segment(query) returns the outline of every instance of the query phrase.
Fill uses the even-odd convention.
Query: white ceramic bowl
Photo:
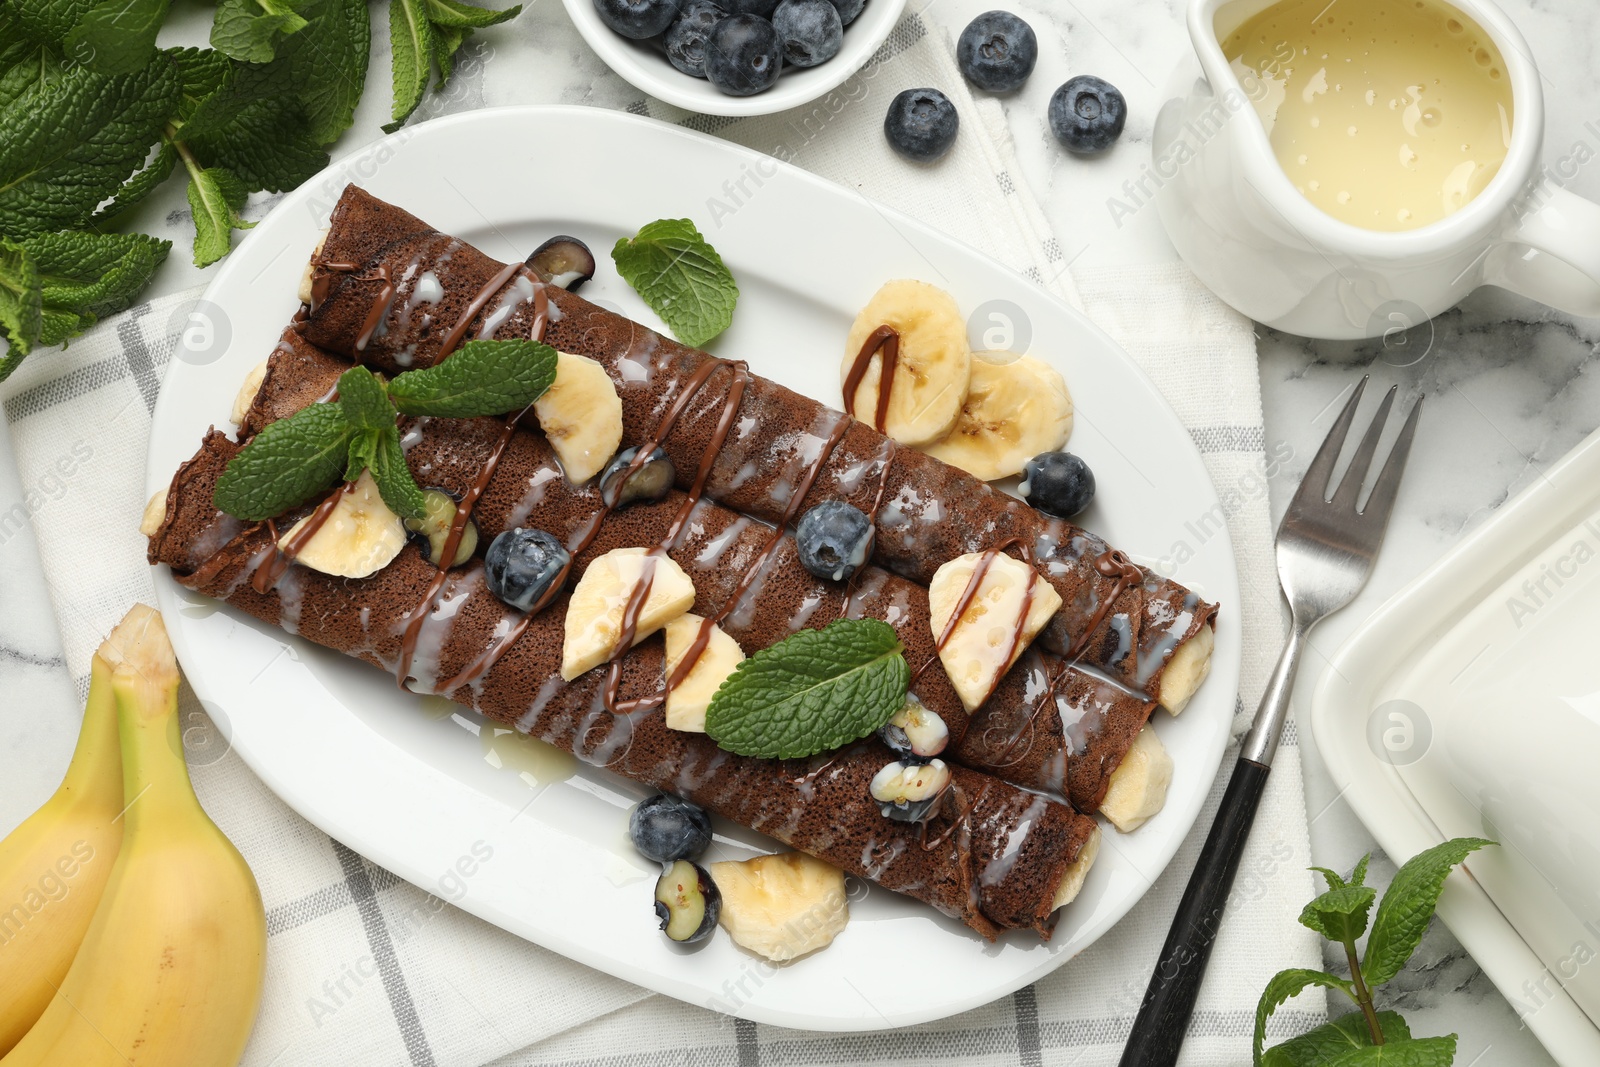
[[[615,72],[637,88],[667,103],[703,114],[740,117],[771,114],[797,107],[825,95],[858,71],[881,46],[903,12],[906,0],[870,0],[855,21],[845,28],[842,47],[833,59],[812,68],[785,67],[773,87],[747,98],[725,95],[707,81],[677,71],[653,42],[631,40],[611,30],[599,17],[592,0],[564,0],[566,9],[587,43]]]

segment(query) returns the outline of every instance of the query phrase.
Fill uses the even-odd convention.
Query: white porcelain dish
[[[906,0],[869,0],[861,14],[845,29],[840,52],[827,62],[811,68],[784,67],[774,86],[760,93],[744,97],[725,95],[704,79],[692,77],[677,70],[654,43],[627,39],[606,26],[594,8],[594,0],[564,0],[567,12],[586,42],[616,73],[637,88],[665,102],[702,114],[739,117],[774,114],[820,99],[860,69],[883,44],[903,12]]]
[[[1016,933],[990,945],[916,901],[859,886],[849,927],[828,950],[774,969],[717,935],[701,952],[681,953],[657,932],[649,898],[655,873],[626,842],[626,810],[644,791],[457,710],[443,700],[400,693],[390,677],[197,597],[158,572],[158,597],[190,683],[231,732],[231,744],[270,788],[318,827],[411,882],[442,895],[439,880],[480,842],[493,849],[454,901],[477,916],[584,963],[681,999],[779,1025],[834,1030],[880,1029],[939,1018],[977,1006],[1039,978],[1096,940],[1142,896],[1190,828],[1221,762],[1236,693],[1240,653],[1235,562],[1225,534],[1200,544],[1175,577],[1224,606],[1211,676],[1181,718],[1159,713],[1156,726],[1178,765],[1164,812],[1127,838],[1111,832],[1081,896],[1064,914],[1051,942]],[[909,219],[786,165],[736,215],[713,228],[702,214],[703,199],[756,154],[670,125],[590,108],[521,108],[470,112],[409,129],[346,158],[284,199],[223,264],[206,295],[222,351],[178,353],[153,420],[148,485],[161,488],[211,424],[224,425],[245,372],[265,356],[295,308],[296,282],[339,191],[352,180],[503,259],[519,258],[553,233],[574,233],[600,253],[601,269],[583,295],[651,323],[653,319],[604,255],[619,237],[658,217],[696,216],[738,279],[742,293],[734,327],[712,346],[801,391],[837,403],[839,352],[853,315],[886,278],[919,276],[948,288],[968,310],[989,299],[1011,300],[1032,320],[1032,351],[1063,369],[1079,410],[1072,445],[1096,470],[1100,491],[1086,522],[1147,563],[1169,553],[1188,519],[1211,513],[1218,500],[1188,433],[1131,360],[1082,316],[1015,273]],[[713,860],[773,850],[772,841],[722,824]],[[549,144],[588,144],[557,169],[546,165]],[[637,182],[638,159],[652,160],[653,181]],[[917,967],[883,968],[883,959],[917,959]]]
[[[1600,433],[1596,433],[1372,616],[1338,651],[1318,687],[1310,714],[1316,741],[1342,794],[1396,862],[1449,837],[1480,836],[1501,842],[1472,856],[1448,884],[1438,912],[1554,1057],[1566,1067],[1600,1064],[1600,777],[1600,654]]]

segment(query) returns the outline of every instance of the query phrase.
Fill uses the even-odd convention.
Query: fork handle
[[[1239,864],[1255,818],[1271,767],[1243,757],[1236,763],[1217,814],[1180,903],[1121,1058],[1120,1067],[1169,1067],[1175,1065]]]

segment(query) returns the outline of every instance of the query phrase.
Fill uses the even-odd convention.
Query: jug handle
[[[1582,316],[1600,316],[1600,205],[1545,181],[1522,203],[1520,219],[1489,252],[1482,279],[1563,311]]]

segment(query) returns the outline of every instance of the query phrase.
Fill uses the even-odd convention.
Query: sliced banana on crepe
[[[402,521],[384,502],[370,471],[365,471],[347,490],[342,490],[329,516],[294,556],[295,562],[329,575],[355,579],[368,577],[392,561],[405,546],[407,535]],[[288,530],[279,541],[280,548],[292,542],[311,519],[308,515]]]
[[[1119,765],[1110,775],[1110,784],[1098,810],[1121,832],[1126,833],[1135,830],[1162,809],[1173,774],[1173,761],[1154,730],[1145,725]]]
[[[804,853],[794,852],[763,856],[740,862],[716,862],[708,868],[722,896],[720,922],[736,943],[775,962],[785,962],[827,946],[846,926],[850,915],[842,871]]]
[[[1162,672],[1158,698],[1161,705],[1175,716],[1182,711],[1209,673],[1215,640],[1214,627],[1207,625],[1176,649]]]
[[[1058,886],[1052,909],[1058,908],[1072,902],[1080,893],[1089,871],[1096,859],[1102,843],[1102,833],[1097,825],[1092,834],[1084,843],[1077,858],[1066,869]]]
[[[682,731],[704,733],[706,713],[712,698],[723,682],[745,658],[741,647],[717,625],[710,628],[709,640],[684,679],[667,692],[664,721],[669,728]],[[665,673],[668,679],[673,677],[692,648],[703,623],[702,616],[686,613],[666,624],[664,629],[666,662]]]
[[[555,380],[534,405],[535,416],[561,463],[566,478],[573,484],[583,484],[600,472],[619,448],[623,430],[621,400],[608,374],[599,362],[580,355],[559,352]]]
[[[617,650],[628,601],[645,577],[646,567],[651,567],[649,588],[638,611],[631,647],[688,611],[695,599],[695,586],[678,564],[662,553],[649,557],[645,548],[618,548],[591,561],[571,594],[565,618],[561,674],[567,682],[611,659]]]
[[[938,648],[939,659],[969,713],[988,699],[999,680],[1063,604],[1060,595],[1030,565],[1001,552],[990,561],[975,592],[947,640]],[[928,592],[932,632],[936,642],[943,634],[984,554],[969,553],[943,564],[933,575]],[[1030,584],[1034,593],[1024,616],[1024,604]]]
[[[1028,460],[1039,453],[1058,451],[1065,445],[1073,426],[1073,404],[1062,374],[1036,357],[1007,353],[973,352],[969,390],[953,430],[945,438],[922,449],[926,453],[986,481],[1018,475]]]
[[[880,326],[889,326],[899,334],[897,361],[890,384],[884,432],[899,443],[917,447],[943,439],[955,426],[968,391],[971,363],[965,322],[952,296],[934,286],[915,280],[893,280],[886,283],[858,315],[848,337],[841,372],[841,382],[847,384],[864,343]],[[859,420],[873,424],[878,406],[884,358],[882,352],[871,357],[852,397],[845,397],[846,405]]]
[[[261,361],[246,376],[235,398],[230,417],[235,426],[241,426],[254,403],[269,369],[270,359]]]

